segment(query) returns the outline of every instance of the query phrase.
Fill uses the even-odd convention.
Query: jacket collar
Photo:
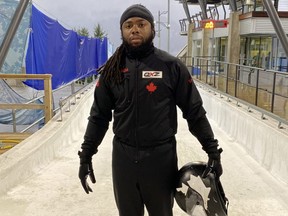
[[[150,45],[144,45],[139,47],[135,49],[131,49],[129,46],[125,45],[124,44],[125,48],[126,55],[128,58],[135,59],[141,59],[148,56],[152,53],[154,52],[154,48],[155,48],[152,42]]]

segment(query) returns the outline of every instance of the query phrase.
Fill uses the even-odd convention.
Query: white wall
[[[280,4],[278,6],[278,10],[281,11],[288,11],[288,1],[286,0],[280,0],[278,4]]]
[[[62,122],[59,122],[59,116],[57,115],[46,125],[40,130],[10,150],[0,156],[0,194],[6,193],[10,189],[37,173],[58,156],[61,150],[71,147],[71,143],[83,136],[87,123],[87,119],[93,100],[93,88],[80,97],[82,98],[72,107],[70,112],[64,114]],[[227,102],[226,100],[214,95],[213,93],[198,87],[203,99],[204,105],[210,120],[212,120],[236,142],[242,145],[251,156],[262,166],[268,170],[278,179],[288,184],[288,134],[287,129],[277,129],[277,123],[270,120],[261,120],[261,115],[256,112],[249,113],[245,107],[237,107],[234,102]],[[187,127],[187,123],[180,122],[179,129],[183,132],[179,141],[188,144],[192,142],[197,142],[190,133]],[[194,152],[187,149],[181,149],[182,153],[188,152],[179,159],[180,165],[192,160],[206,160],[206,156],[204,153],[200,155],[191,155],[189,152]],[[199,152],[203,152],[199,144],[195,144],[193,148],[199,148]],[[182,145],[180,143],[179,147],[184,148],[189,145]],[[77,151],[74,156],[77,157]]]
[[[199,87],[199,90],[202,96],[205,108],[206,109],[208,118],[216,122],[220,128],[226,132],[234,141],[242,145],[247,152],[249,154],[262,166],[278,179],[288,184],[288,137],[287,126],[283,129],[279,129],[277,126],[278,122],[271,119],[261,120],[261,114],[255,111],[254,110],[251,114],[245,106],[238,107],[235,102],[228,102],[226,98],[220,98],[219,96],[215,96],[213,92],[209,92]]]
[[[240,21],[240,35],[253,34],[268,34],[272,35],[276,34],[275,31],[274,27],[269,17],[253,17],[251,18],[245,19]],[[280,21],[284,30],[287,29],[288,25],[288,21],[287,18],[280,18]]]
[[[62,122],[58,121],[60,118],[59,114],[55,116],[52,120],[41,129],[14,147],[0,156],[0,194],[8,191],[8,190],[40,170],[50,162],[57,157],[57,153],[64,148],[69,148],[69,145],[80,136],[83,136],[88,120],[87,119],[93,100],[93,89],[90,89],[76,101],[76,105],[71,106],[71,110],[69,113],[64,110],[63,120]],[[77,156],[77,152],[75,152],[75,156]],[[80,148],[80,143],[79,144],[79,150]]]

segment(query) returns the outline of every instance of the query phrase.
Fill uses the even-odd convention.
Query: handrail
[[[51,110],[53,116],[58,110],[60,110],[61,120],[59,121],[62,121],[62,110],[66,103],[69,102],[69,110],[71,104],[75,104],[77,99],[81,97],[81,95],[91,87],[93,83],[87,84],[86,84],[82,87],[76,91],[75,90],[75,81],[72,81],[54,90],[52,90],[52,95],[56,94],[56,92],[60,91],[65,88],[71,86],[71,92],[67,97],[59,99],[59,107],[52,107],[52,98],[51,101]],[[17,104],[17,103],[10,104],[4,103],[6,104],[0,104],[0,109],[12,109],[13,123],[13,130],[15,134],[16,132],[16,126],[15,111],[19,109],[43,109],[45,108],[45,104],[32,103],[40,99],[45,98],[45,94],[30,100],[25,103],[21,103]],[[11,75],[12,74],[0,74],[0,80],[1,78],[10,79],[38,79],[39,77],[44,78],[49,78],[50,74],[39,75],[35,76],[36,75],[26,74],[19,74],[15,76],[15,74]],[[31,124],[27,127],[21,130],[20,133],[23,133],[27,131],[34,126],[41,122],[45,117],[46,116],[43,116]],[[74,102],[70,102],[71,98],[73,98]],[[3,133],[0,133],[0,137],[1,135]]]
[[[61,121],[64,119],[62,118],[63,110],[64,106],[68,103],[68,110],[65,111],[69,112],[70,110],[70,106],[76,103],[76,99],[80,99],[81,95],[84,94],[85,91],[87,91],[94,86],[94,83],[90,83],[89,85],[85,86],[85,87],[78,90],[74,93],[64,98],[61,98],[59,101],[59,108],[56,110],[60,109],[60,119],[57,121]],[[75,100],[71,103],[71,99]]]
[[[243,104],[256,109],[264,115],[269,116],[278,121],[281,126],[281,123],[288,125],[288,94],[286,90],[288,87],[288,73],[286,72],[254,67],[246,65],[231,63],[223,61],[214,60],[210,57],[192,57],[192,64],[187,66],[191,71],[192,76],[197,80],[207,84],[216,91],[218,91],[228,96],[236,99]],[[186,59],[180,58],[184,60]]]
[[[217,92],[220,96],[220,97],[225,96],[229,102],[232,98],[237,104],[238,107],[240,102],[242,104],[246,106],[247,106],[249,112],[251,112],[251,109],[258,111],[260,114],[261,112],[261,119],[266,119],[265,116],[265,115],[270,117],[278,122],[278,128],[280,129],[284,128],[282,126],[282,124],[284,124],[288,126],[288,120],[286,120],[282,118],[277,115],[252,104],[246,101],[230,95],[226,93],[212,87],[211,86],[201,82],[200,81],[196,81],[196,85],[201,87],[201,88],[205,87],[205,88],[209,89],[209,91]]]
[[[211,59],[211,56],[200,56],[192,57],[187,56],[184,58],[191,58],[195,60],[196,59],[197,61],[197,59],[206,61],[210,61],[214,63],[225,64],[227,64],[235,66],[240,66],[240,67],[252,69],[257,70],[266,70],[264,71],[269,72],[281,74],[287,76],[288,76],[287,72],[279,71],[270,69],[266,69],[253,66],[246,65],[233,63],[225,61],[215,60]]]
[[[0,78],[3,79],[30,79],[37,80],[50,79],[52,76],[52,74],[0,74]]]

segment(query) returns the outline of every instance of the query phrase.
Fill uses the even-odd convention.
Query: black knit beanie
[[[140,17],[150,22],[152,27],[154,27],[154,19],[152,13],[144,6],[140,4],[134,4],[126,9],[123,13],[120,19],[120,28],[121,28],[123,23],[128,19],[132,17]]]

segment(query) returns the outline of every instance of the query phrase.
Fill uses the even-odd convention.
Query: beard
[[[132,56],[133,57],[138,57],[145,56],[148,51],[153,47],[153,43],[154,35],[153,33],[147,38],[148,39],[141,44],[142,45],[137,46],[133,46],[130,44],[129,44],[128,40],[126,40],[122,34],[122,38],[123,44],[126,50],[127,54]]]

